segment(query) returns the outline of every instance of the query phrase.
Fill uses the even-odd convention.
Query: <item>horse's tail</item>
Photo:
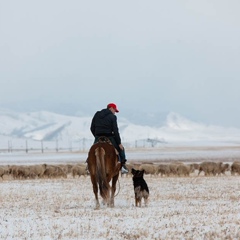
[[[107,182],[105,166],[105,152],[104,148],[100,147],[99,147],[95,149],[96,163],[97,172],[96,170],[97,178],[97,179],[99,186],[100,194],[104,200],[107,200],[109,193],[109,183]]]

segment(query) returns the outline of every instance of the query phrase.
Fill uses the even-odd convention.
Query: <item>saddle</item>
[[[110,141],[108,137],[104,136],[101,136],[97,139],[99,140],[95,143],[107,143],[111,145],[113,145],[111,141]],[[119,153],[115,147],[115,151],[119,158]]]
[[[108,137],[104,136],[101,136],[99,137],[97,142],[102,143],[107,143],[111,145],[112,145],[112,144]]]

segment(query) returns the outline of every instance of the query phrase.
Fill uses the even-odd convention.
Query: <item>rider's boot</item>
[[[127,160],[125,160],[121,162],[122,168],[121,169],[121,173],[124,174],[128,173],[129,172],[127,168],[125,163],[126,163]]]

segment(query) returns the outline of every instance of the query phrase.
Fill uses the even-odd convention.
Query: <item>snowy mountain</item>
[[[193,143],[197,142],[206,143],[212,142],[225,144],[228,143],[240,144],[240,129],[232,128],[225,128],[218,126],[208,126],[201,123],[197,123],[183,117],[176,113],[170,112],[161,126],[157,127],[138,125],[128,121],[129,120],[118,117],[118,123],[122,139],[125,144],[136,144],[145,146],[147,144],[154,146],[161,144],[172,143]],[[62,141],[66,141],[79,142],[85,139],[91,142],[94,141],[90,131],[91,117],[85,117],[67,116],[45,111],[24,113],[19,113],[8,110],[0,109],[0,140],[5,141],[8,139],[25,139],[39,141],[47,141],[51,142]]]

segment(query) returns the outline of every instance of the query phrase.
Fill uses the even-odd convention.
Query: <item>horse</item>
[[[118,160],[118,156],[117,152],[115,148],[111,143],[109,139],[105,137],[100,137],[96,143],[92,145],[88,153],[88,157],[87,161],[88,165],[88,171],[89,171],[94,193],[95,194],[96,208],[94,209],[99,209],[100,205],[98,195],[98,186],[99,188],[100,194],[103,199],[103,203],[106,204],[107,202],[107,206],[114,207],[114,200],[116,188],[116,184],[119,177],[119,172],[121,168],[121,164]],[[112,182],[110,187],[110,181]]]

